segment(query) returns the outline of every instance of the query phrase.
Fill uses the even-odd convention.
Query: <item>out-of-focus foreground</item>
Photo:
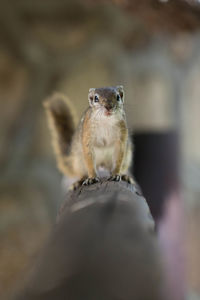
[[[200,110],[200,6],[199,1],[191,0],[158,1],[126,0],[107,1],[49,0],[9,0],[0,2],[0,166],[1,170],[0,183],[0,299],[6,299],[6,295],[14,289],[18,281],[24,278],[26,271],[46,239],[51,228],[55,221],[57,210],[63,197],[61,189],[61,176],[57,170],[51,147],[50,138],[41,102],[55,90],[63,92],[72,100],[79,115],[86,108],[88,88],[95,87],[123,84],[126,92],[125,100],[129,127],[136,133],[155,133],[176,132],[180,142],[180,166],[179,170],[181,185],[178,198],[179,204],[166,205],[163,224],[169,211],[171,228],[161,224],[161,239],[165,240],[166,233],[176,243],[173,226],[179,226],[182,236],[177,246],[181,253],[183,260],[177,266],[185,272],[184,284],[190,299],[195,299],[200,291],[200,265],[199,261],[200,241],[198,230],[200,223],[200,140],[199,136],[200,126],[199,114]],[[171,199],[177,198],[171,194]]]

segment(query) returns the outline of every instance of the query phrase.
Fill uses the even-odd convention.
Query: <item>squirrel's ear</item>
[[[90,88],[89,91],[88,96],[88,100],[91,107],[93,103],[92,103],[94,98],[95,90],[95,88]]]
[[[118,85],[120,86],[116,86],[116,88],[119,93],[122,100],[124,101],[124,90],[122,85]]]

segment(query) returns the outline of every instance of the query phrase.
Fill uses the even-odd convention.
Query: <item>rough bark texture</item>
[[[68,193],[52,235],[46,247],[43,251],[28,282],[24,291],[17,299],[41,299],[45,300],[62,299],[76,300],[81,299],[89,300],[134,299],[150,300],[163,299],[161,292],[163,284],[159,253],[154,228],[154,224],[145,200],[132,186],[125,183],[104,182],[88,187],[83,187],[75,192]]]

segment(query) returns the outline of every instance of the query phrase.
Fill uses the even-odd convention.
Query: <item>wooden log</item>
[[[59,214],[58,221],[46,246],[40,256],[23,290],[15,299],[22,300],[58,300],[134,300],[138,299],[159,300],[164,299],[161,291],[163,286],[162,269],[156,235],[154,231],[154,223],[145,200],[139,192],[131,185],[124,182],[114,182],[104,181],[88,187],[84,186],[74,192],[69,192]]]

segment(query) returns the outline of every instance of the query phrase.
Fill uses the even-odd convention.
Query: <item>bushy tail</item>
[[[75,131],[76,123],[76,116],[74,112],[73,108],[68,98],[61,94],[56,93],[49,97],[43,104],[46,111],[48,123],[51,132],[52,138],[52,142],[57,161],[58,167],[62,172],[66,174],[69,166],[67,166],[69,160],[67,159],[69,155],[70,151],[70,147],[73,135]]]

